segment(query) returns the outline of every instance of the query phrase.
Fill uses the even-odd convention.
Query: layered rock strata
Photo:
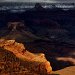
[[[46,74],[50,74],[52,70],[52,68],[49,61],[46,60],[45,55],[41,53],[39,54],[34,54],[25,49],[25,47],[22,43],[18,43],[14,41],[16,40],[10,40],[0,39],[0,48],[4,48],[3,49],[11,52],[18,58],[24,61],[27,69],[36,73],[46,75]],[[26,64],[26,62],[27,62],[27,63]]]

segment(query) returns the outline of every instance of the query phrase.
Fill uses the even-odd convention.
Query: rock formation
[[[60,61],[70,62],[71,64],[75,65],[75,58],[69,57],[57,57],[56,59]]]
[[[50,74],[52,70],[52,68],[50,64],[51,63],[47,61],[44,55],[45,54],[40,53],[42,54],[35,54],[31,53],[25,49],[24,45],[22,43],[18,43],[14,41],[16,40],[10,40],[0,39],[0,48],[5,49],[5,50],[13,53],[16,57],[25,62],[26,68],[30,70],[31,71],[35,72],[39,74],[44,74],[42,75]],[[27,65],[26,63],[27,61]],[[10,58],[10,57],[9,56],[9,58]]]
[[[7,34],[6,32],[3,36],[0,36],[2,38],[7,39],[11,39],[15,40],[19,42],[32,42],[36,40],[41,39],[41,38],[33,34],[33,33],[27,30],[29,29],[26,25],[25,26],[23,22],[19,22],[18,20],[18,22],[14,21],[15,22],[8,22],[7,26],[8,24],[8,29],[6,30]],[[9,30],[9,31],[8,32],[8,30]]]

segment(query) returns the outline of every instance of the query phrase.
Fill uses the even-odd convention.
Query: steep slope
[[[23,61],[24,61],[26,66],[25,67],[31,71],[36,73],[46,75],[47,74],[51,74],[49,73],[53,70],[52,69],[49,62],[47,61],[44,55],[45,54],[35,54],[28,52],[30,51],[25,50],[25,48],[23,44],[15,42],[15,40],[8,40],[0,39],[0,46],[2,49],[6,49],[5,50],[10,52],[13,53],[16,57],[17,58]],[[10,58],[9,56],[8,58]],[[14,59],[14,58],[13,57],[13,59]]]
[[[38,75],[40,74],[33,72],[35,71],[28,70],[30,69],[26,67],[30,64],[29,63],[19,59],[11,52],[0,48],[0,75],[22,75],[20,74],[25,75]]]
[[[42,39],[33,34],[29,31],[27,31],[27,27],[26,27],[20,22],[9,22],[8,24],[8,28],[9,32],[8,33],[4,33],[6,34],[2,36],[2,38],[7,39],[11,39],[21,42],[31,42],[38,39]]]
[[[5,36],[1,38],[7,39],[11,39],[21,42],[33,42],[35,40],[40,39],[40,38],[34,35],[30,32],[26,31],[21,31],[21,32],[17,30],[15,30],[10,32]]]

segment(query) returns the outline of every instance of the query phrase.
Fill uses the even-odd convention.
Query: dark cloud
[[[72,2],[73,3],[74,2],[75,4],[75,0],[0,0],[0,2],[10,2],[8,1],[12,2],[10,1],[15,2],[54,2],[52,3],[60,2],[64,2],[68,3]]]

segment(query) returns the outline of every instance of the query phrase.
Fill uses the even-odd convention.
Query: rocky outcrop
[[[60,61],[69,62],[74,65],[75,65],[75,58],[69,57],[57,57],[56,59]]]
[[[9,39],[18,41],[19,42],[32,42],[36,40],[41,39],[41,38],[35,35],[31,32],[30,32],[28,27],[26,25],[25,26],[23,22],[19,22],[18,20],[18,22],[14,21],[15,22],[8,22],[7,26],[8,24],[8,28],[6,30],[4,34],[2,34],[4,31],[5,30],[1,31],[2,36],[0,36],[1,38],[8,39],[9,41]]]
[[[52,66],[51,68],[50,62],[47,61],[44,55],[45,54],[39,53],[41,54],[34,54],[28,51],[27,51],[22,43],[18,43],[14,41],[16,40],[10,40],[0,39],[0,46],[2,49],[6,49],[5,50],[10,52],[14,54],[16,57],[25,62],[24,64],[28,70],[29,70],[36,73],[46,75],[46,74],[50,74],[51,70],[52,72]],[[27,62],[27,63],[26,64],[26,62]]]

